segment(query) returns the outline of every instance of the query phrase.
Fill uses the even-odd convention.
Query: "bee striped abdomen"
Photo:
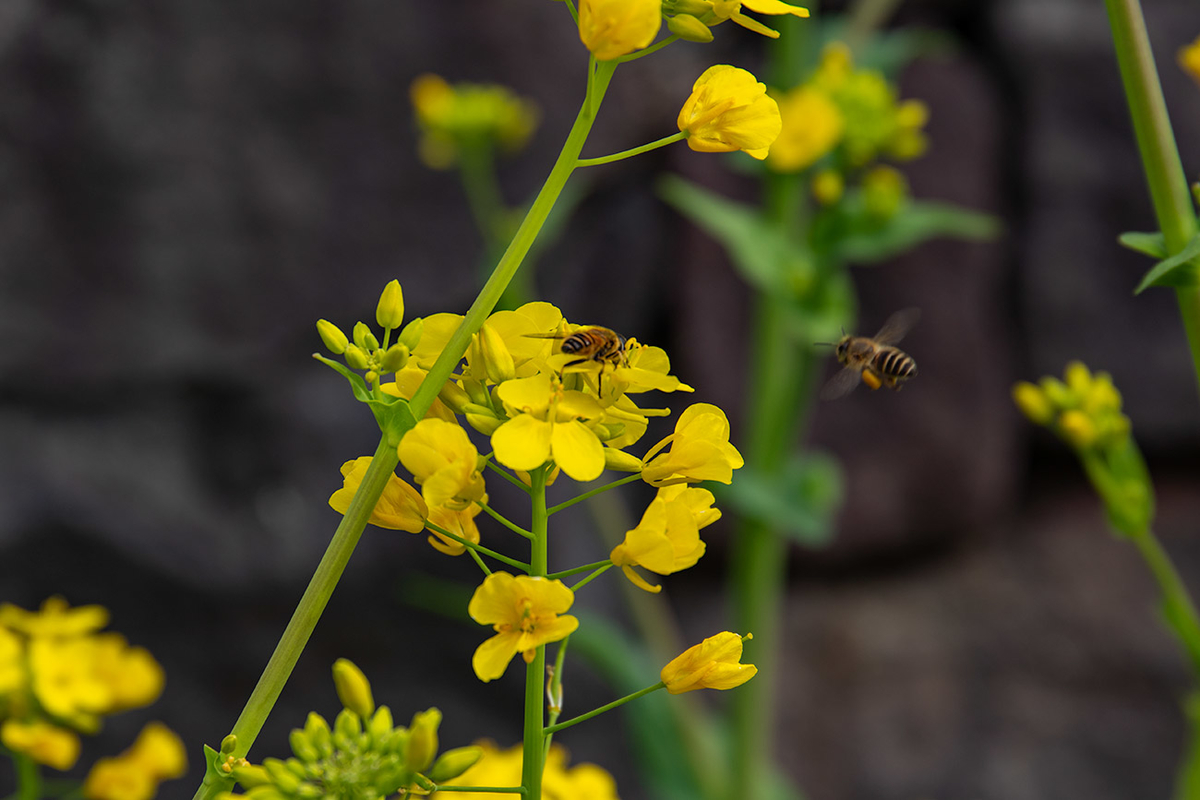
[[[917,374],[917,366],[913,358],[897,348],[893,347],[885,347],[879,349],[872,360],[871,365],[879,374],[885,378],[890,386],[894,386],[897,382],[906,380],[913,377]]]

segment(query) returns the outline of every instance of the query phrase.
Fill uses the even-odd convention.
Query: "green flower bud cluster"
[[[1122,399],[1110,376],[1104,372],[1093,373],[1081,362],[1075,361],[1067,365],[1063,381],[1047,375],[1037,384],[1019,382],[1012,390],[1014,402],[1031,421],[1048,428],[1070,445],[1077,453],[1091,482],[1104,503],[1111,523],[1118,531],[1126,535],[1134,535],[1148,531],[1154,512],[1153,487],[1143,459],[1132,436],[1130,421],[1121,411]]]
[[[419,343],[423,330],[423,320],[417,317],[402,328],[395,343],[390,343],[392,331],[400,328],[403,322],[404,306],[401,288],[398,280],[392,280],[382,291],[375,318],[384,331],[382,343],[368,325],[360,321],[356,323],[349,338],[337,325],[324,319],[317,321],[318,333],[327,349],[335,355],[341,355],[349,369],[366,371],[365,378],[368,383],[376,383],[382,375],[398,372],[407,365],[412,351]]]
[[[437,757],[441,713],[436,707],[415,714],[409,727],[395,726],[388,706],[374,707],[370,686],[360,670],[348,660],[340,659],[334,667],[335,683],[345,708],[337,715],[332,728],[322,715],[310,713],[303,728],[293,730],[288,738],[294,756],[286,759],[266,758],[261,765],[239,765],[232,769],[232,775],[247,792],[240,796],[257,800],[378,800],[416,788],[423,794],[436,790],[437,783],[452,780],[475,764],[483,750],[474,746],[453,749]],[[222,798],[238,797],[228,793]]]

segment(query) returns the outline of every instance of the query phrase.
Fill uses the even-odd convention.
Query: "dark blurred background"
[[[163,719],[189,742],[193,772],[160,795],[189,798],[199,779],[201,741],[216,745],[235,720],[339,518],[326,504],[343,461],[372,452],[378,431],[335,374],[313,362],[315,319],[370,320],[383,283],[400,278],[410,316],[463,310],[474,296],[481,244],[456,177],[419,164],[407,86],[418,73],[509,85],[540,103],[544,121],[530,148],[502,169],[508,200],[522,201],[541,184],[581,99],[585,56],[563,7],[550,1],[430,3],[355,0],[0,2],[0,495],[0,599],[31,608],[53,593],[112,609],[112,626],[162,660],[169,683],[155,707],[113,718],[80,762],[124,749],[147,719]],[[1116,246],[1118,232],[1155,228],[1099,0],[910,1],[893,21],[948,32],[957,48],[908,68],[901,92],[929,103],[931,153],[904,168],[918,197],[952,201],[1000,215],[1006,234],[996,244],[930,243],[889,265],[855,271],[866,329],[902,306],[921,305],[924,320],[904,345],[921,362],[921,378],[900,395],[863,393],[816,409],[811,440],[844,460],[848,497],[836,542],[822,551],[794,549],[777,747],[781,761],[813,800],[1166,798],[1184,739],[1185,663],[1155,613],[1155,589],[1133,550],[1111,536],[1067,449],[1019,419],[1007,395],[1013,381],[1061,371],[1071,357],[1113,373],[1159,489],[1158,532],[1191,586],[1200,587],[1197,391],[1172,295],[1161,290],[1130,296],[1148,261]],[[667,348],[679,376],[731,412],[738,437],[749,296],[718,247],[655,198],[652,179],[668,171],[750,200],[755,186],[718,159],[677,146],[587,175],[586,190],[563,238],[539,263],[538,289],[575,321],[601,323]],[[437,580],[476,582],[475,566],[437,554],[415,535],[369,529],[252,755],[279,755],[308,710],[337,711],[328,667],[341,655],[359,663],[400,720],[432,704],[442,708],[445,747],[488,736],[506,745],[519,740],[520,670],[486,686],[472,676],[469,656],[488,631],[429,612]],[[710,46],[682,45],[619,70],[585,156],[612,152],[667,134],[695,76],[712,62],[759,66],[763,40],[729,24]],[[1192,0],[1144,0],[1185,169],[1199,172],[1200,90],[1174,65],[1174,51],[1200,33],[1200,13]],[[694,642],[728,624],[720,597],[729,519],[705,532],[711,551],[696,568],[667,579],[664,595]],[[575,759],[611,769],[626,800],[646,800],[616,713],[560,736]],[[574,513],[556,545],[564,565],[606,555],[588,514]],[[584,663],[569,670],[568,703],[580,712],[612,694]],[[580,596],[593,613],[623,615],[616,575]]]

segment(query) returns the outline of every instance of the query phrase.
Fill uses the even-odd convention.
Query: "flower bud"
[[[624,472],[641,472],[643,465],[641,459],[613,447],[604,447],[605,467],[608,469]]]
[[[367,725],[367,731],[373,743],[377,745],[377,749],[382,750],[386,749],[386,745],[390,740],[390,736],[394,726],[393,716],[388,706],[380,706],[371,717]]]
[[[1043,391],[1031,383],[1022,381],[1016,384],[1012,390],[1012,396],[1015,403],[1025,416],[1037,425],[1047,425],[1053,420],[1055,413],[1054,408]]]
[[[484,322],[477,335],[478,351],[483,361],[483,366],[488,380],[494,383],[500,383],[515,378],[515,365],[512,355],[503,339],[491,324]]]
[[[222,741],[220,749],[220,753],[223,755],[230,755],[236,750],[237,742],[237,735],[230,733]]]
[[[320,754],[310,741],[305,733],[302,729],[293,729],[289,735],[289,743],[293,753],[297,758],[310,763],[320,760]]]
[[[282,760],[272,758],[266,758],[262,765],[275,787],[285,794],[292,794],[301,786],[301,779],[290,771]]]
[[[1079,400],[1071,393],[1063,382],[1051,376],[1046,376],[1039,381],[1039,385],[1052,405],[1061,410],[1076,407]]]
[[[471,402],[471,398],[458,384],[453,381],[447,381],[439,392],[438,397],[446,406],[456,413],[463,413],[463,409],[465,405]]]
[[[375,706],[369,681],[360,669],[348,659],[339,658],[332,667],[334,681],[338,697],[345,708],[354,712],[362,719],[369,719],[374,712]]]
[[[373,351],[379,348],[379,341],[369,327],[364,323],[360,321],[355,324],[352,334],[354,343],[363,350],[369,351]]]
[[[385,286],[377,307],[376,318],[379,325],[386,330],[399,328],[403,322],[404,309],[403,294],[398,280],[394,279]]]
[[[482,748],[477,746],[465,746],[447,751],[438,757],[429,773],[429,778],[436,783],[442,783],[455,779],[480,760],[483,754]]]
[[[250,789],[271,783],[268,772],[262,766],[246,764],[232,768],[232,776],[243,789]]]
[[[416,318],[408,323],[401,332],[398,338],[398,342],[403,344],[409,348],[410,353],[415,350],[421,339],[423,332],[424,323],[422,318]]]
[[[714,37],[711,29],[697,18],[689,14],[678,14],[667,19],[668,29],[683,40],[701,43],[711,42]]]
[[[346,349],[344,355],[347,365],[354,369],[367,369],[370,365],[370,361],[366,352],[356,345],[349,345]]]
[[[713,7],[711,0],[663,0],[663,13],[675,15],[688,15],[698,18],[702,18],[712,13]]]
[[[345,708],[335,717],[334,730],[334,734],[339,734],[349,741],[354,741],[362,732],[361,718],[349,708]]]
[[[404,368],[408,362],[410,354],[409,349],[403,344],[398,342],[390,346],[382,358],[380,364],[381,370],[385,373],[392,373],[397,372]]]
[[[1078,409],[1070,409],[1063,413],[1059,421],[1059,426],[1064,437],[1069,443],[1078,448],[1088,448],[1096,442],[1097,436],[1096,426],[1088,416]]]
[[[892,167],[878,166],[869,171],[864,177],[862,187],[864,206],[869,214],[880,219],[889,219],[897,213],[908,198],[908,184],[902,173]]]
[[[469,413],[465,415],[466,422],[474,429],[480,433],[490,437],[506,420],[499,419],[493,414],[486,415]]]
[[[827,206],[832,205],[840,200],[844,192],[844,179],[839,171],[831,169],[827,169],[819,172],[812,180],[812,194],[820,204]]]
[[[421,772],[430,766],[438,749],[438,730],[442,717],[441,711],[434,707],[414,715],[410,728],[410,736],[406,750],[405,759],[406,766],[415,772]]]
[[[333,753],[331,732],[327,722],[323,717],[311,711],[306,720],[304,731],[308,740],[318,751],[322,757],[327,757]]]
[[[1092,381],[1092,376],[1086,365],[1079,361],[1072,361],[1065,367],[1064,376],[1067,387],[1080,399],[1087,393]]]
[[[490,407],[491,398],[486,389],[480,381],[475,379],[464,379],[463,384],[463,389],[473,403],[485,407]]]
[[[320,319],[317,323],[317,329],[320,337],[328,350],[336,355],[342,354],[346,349],[348,344],[348,340],[346,336],[337,326],[325,319]]]

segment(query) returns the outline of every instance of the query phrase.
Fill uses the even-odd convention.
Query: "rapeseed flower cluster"
[[[0,742],[6,748],[59,771],[72,768],[80,753],[79,733],[94,734],[101,728],[104,717],[150,704],[159,697],[164,685],[164,670],[145,648],[131,646],[119,633],[102,631],[109,621],[108,611],[97,604],[71,608],[65,599],[57,596],[47,599],[36,612],[10,604],[0,604]],[[183,775],[187,763],[179,738],[159,722],[147,725],[131,749],[119,756],[97,760],[84,785],[84,796],[92,800],[138,800],[153,797],[161,781]]]
[[[807,81],[783,92],[777,97],[782,121],[782,130],[770,153],[767,164],[778,172],[799,172],[830,156],[838,171],[858,170],[881,157],[899,161],[911,160],[924,153],[928,143],[923,130],[928,117],[928,108],[918,100],[900,100],[895,86],[879,71],[854,67],[849,49],[838,42],[827,47],[817,68]]]
[[[524,147],[538,126],[540,114],[534,101],[518,96],[509,89],[499,85],[463,83],[451,84],[441,77],[433,74],[423,74],[414,80],[410,87],[410,96],[420,133],[418,153],[423,163],[433,169],[448,169],[459,162],[465,150],[477,149],[510,153],[518,151]]]
[[[266,758],[259,766],[241,762],[226,771],[247,791],[242,795],[223,791],[217,800],[245,797],[255,800],[283,800],[287,798],[382,798],[398,793],[428,794],[439,783],[453,779],[476,764],[484,751],[477,745],[448,750],[439,756],[438,729],[443,716],[436,707],[415,714],[408,726],[396,726],[388,706],[375,706],[369,682],[357,666],[343,658],[334,664],[334,680],[343,708],[331,726],[323,716],[310,712],[303,728],[293,729],[288,740],[294,755],[286,759]]]

